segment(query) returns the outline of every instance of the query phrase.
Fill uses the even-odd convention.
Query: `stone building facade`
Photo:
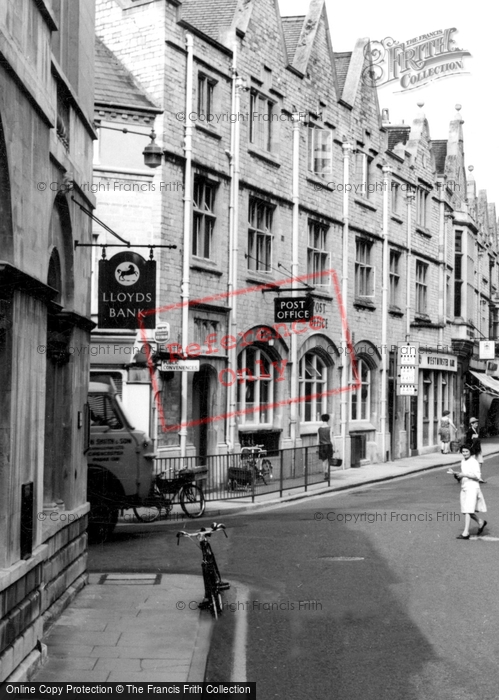
[[[215,2],[203,0],[97,0],[96,34],[127,68],[163,113],[155,121],[164,156],[155,176],[154,237],[179,246],[178,253],[162,255],[158,285],[160,309],[157,320],[171,324],[170,355],[178,358],[179,346],[201,364],[197,373],[158,373],[159,398],[165,424],[176,429],[157,432],[157,445],[161,456],[223,454],[251,441],[273,449],[315,444],[321,413],[331,413],[337,446],[347,466],[357,466],[437,449],[437,424],[443,410],[450,409],[455,423],[465,425],[472,404],[461,399],[479,331],[494,338],[497,296],[497,243],[495,214],[484,193],[476,194],[470,172],[465,169],[460,108],[450,123],[448,140],[433,141],[422,110],[410,124],[392,125],[369,80],[369,41],[361,38],[349,53],[335,53],[323,0],[311,0],[307,16],[281,18],[275,0]],[[397,396],[397,346],[416,342],[420,351],[417,396]],[[312,296],[314,322],[276,325],[273,300],[279,296]],[[289,277],[301,278],[299,282],[280,284]],[[126,219],[114,223],[127,232]],[[181,192],[167,186],[181,182]]]
[[[27,0],[22,3],[8,0],[0,8],[0,280],[0,680],[25,680],[40,656],[43,628],[86,581],[86,512],[85,412],[90,334],[90,287],[91,257],[87,248],[75,248],[74,242],[90,243],[89,221],[77,205],[92,208],[94,199],[87,191],[92,177],[94,27],[94,3],[90,0]]]

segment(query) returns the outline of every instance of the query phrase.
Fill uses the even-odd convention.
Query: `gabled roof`
[[[96,105],[112,106],[116,107],[120,106],[141,111],[157,113],[162,112],[139,85],[134,77],[115,55],[103,42],[100,38],[96,37],[95,46],[95,94],[94,101]]]
[[[346,79],[350,62],[352,56],[352,52],[336,52],[332,55],[334,55],[335,64],[339,91],[339,97],[342,94]]]
[[[238,4],[238,0],[183,0],[181,7],[181,19],[213,39],[219,41],[223,33],[231,27]]]
[[[410,125],[398,126],[393,126],[387,125],[388,135],[388,150],[392,151],[398,143],[406,144],[409,138],[410,130]]]
[[[289,63],[292,64],[302,29],[305,18],[305,16],[293,16],[289,17],[281,17],[282,25]]]
[[[431,140],[431,146],[435,160],[435,164],[437,173],[441,174],[445,174],[445,168],[447,153],[447,140]]]

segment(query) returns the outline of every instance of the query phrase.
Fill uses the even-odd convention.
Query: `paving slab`
[[[175,574],[161,575],[152,592],[149,583],[136,583],[131,587],[125,583],[123,578],[114,575],[111,582],[102,574],[91,574],[89,584],[53,626],[44,640],[48,647],[48,660],[32,680],[36,681],[111,682],[119,681],[198,682],[203,680],[212,627],[211,618],[207,611],[185,609],[177,610],[175,605],[179,592],[193,600],[201,599],[204,589],[202,577]],[[158,621],[159,609],[162,617]]]

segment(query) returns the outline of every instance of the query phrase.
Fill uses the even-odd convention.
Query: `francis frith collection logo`
[[[371,86],[379,87],[398,82],[401,92],[416,89],[434,80],[449,77],[466,73],[463,58],[472,55],[467,51],[457,47],[453,38],[456,28],[449,28],[424,34],[404,42],[399,42],[389,36],[381,41],[372,41],[366,45],[365,52],[370,64],[363,70],[363,79],[365,83]]]

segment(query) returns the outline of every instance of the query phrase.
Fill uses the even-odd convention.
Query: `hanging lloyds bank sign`
[[[453,37],[457,31],[456,27],[434,31],[412,38],[402,43],[388,36],[381,41],[370,41],[365,48],[365,52],[370,64],[363,70],[363,79],[365,83],[371,86],[379,87],[398,82],[401,92],[416,89],[434,80],[449,77],[466,73],[463,58],[472,55],[468,51],[457,47]]]
[[[99,260],[98,320],[99,328],[138,330],[138,312],[155,309],[156,303],[156,262],[152,260],[146,260],[138,254],[130,251],[124,251],[115,255],[109,260],[105,259]],[[143,317],[143,324],[145,328],[150,329],[155,328],[155,316],[151,314]]]

